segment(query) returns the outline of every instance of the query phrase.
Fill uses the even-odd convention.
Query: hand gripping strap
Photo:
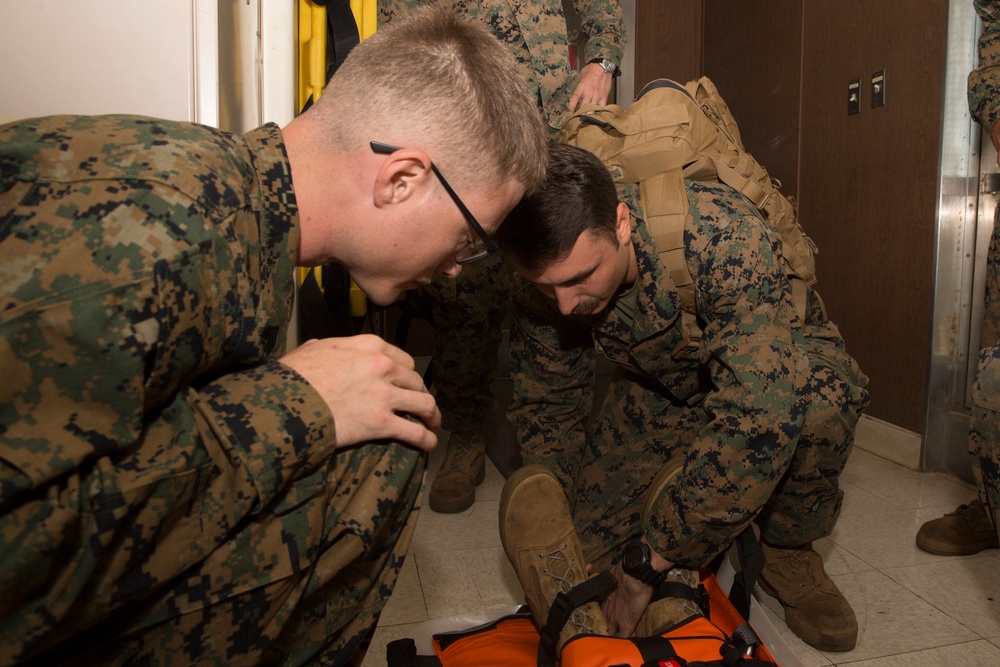
[[[543,628],[541,628],[537,662],[538,667],[553,667],[556,663],[556,650],[560,633],[574,611],[581,606],[597,599],[617,587],[618,582],[608,570],[585,581],[566,592],[560,592],[553,601]]]

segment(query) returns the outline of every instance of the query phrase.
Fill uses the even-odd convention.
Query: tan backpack
[[[780,193],[766,171],[744,148],[735,119],[710,79],[703,77],[684,86],[668,79],[658,79],[646,85],[626,111],[617,105],[583,107],[566,120],[560,134],[560,142],[594,152],[608,167],[617,184],[638,183],[647,226],[680,297],[685,341],[672,355],[678,359],[699,348],[702,333],[697,323],[693,282],[685,261],[683,235],[688,206],[684,180],[723,182],[741,192],[756,206],[769,226],[780,233],[787,272],[800,319],[805,317],[807,286],[815,283],[815,246],[798,223],[792,203]]]

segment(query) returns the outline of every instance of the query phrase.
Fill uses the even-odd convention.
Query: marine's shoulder
[[[211,127],[194,123],[128,115],[106,115],[102,116],[53,116],[23,120],[0,127],[0,164],[4,180],[39,180],[69,182],[96,179],[125,179],[157,183],[195,198],[206,189],[214,190],[217,202],[219,195],[236,195],[220,185],[246,172],[249,163],[243,137]]]

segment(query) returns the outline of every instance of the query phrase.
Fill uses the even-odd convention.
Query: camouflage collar
[[[286,246],[292,253],[292,262],[299,243],[298,210],[292,183],[290,166],[280,130],[276,124],[268,123],[247,133],[244,137],[256,174],[257,193],[261,228],[261,241],[265,247],[274,249]]]
[[[661,265],[658,251],[647,230],[637,192],[633,193],[627,185],[618,195],[629,205],[633,224],[631,241],[635,249],[638,272],[639,291],[636,298],[634,322],[630,330],[625,329],[620,317],[610,311],[607,318],[597,328],[600,333],[625,341],[637,342],[671,327],[680,314],[680,306],[677,295],[669,282],[669,278]]]
[[[291,170],[280,129],[276,124],[269,123],[247,133],[244,137],[256,177],[254,191],[250,193],[253,206],[259,222],[261,270],[262,283],[272,298],[285,304],[289,313],[295,289],[294,272],[300,238],[298,209],[291,179]]]

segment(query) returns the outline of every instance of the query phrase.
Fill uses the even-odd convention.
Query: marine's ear
[[[623,202],[619,202],[616,211],[616,235],[620,244],[625,244],[629,242],[631,238],[631,215],[627,204]]]
[[[376,174],[373,196],[375,206],[380,207],[405,201],[412,197],[434,179],[430,158],[425,152],[418,149],[402,148],[386,155]]]

